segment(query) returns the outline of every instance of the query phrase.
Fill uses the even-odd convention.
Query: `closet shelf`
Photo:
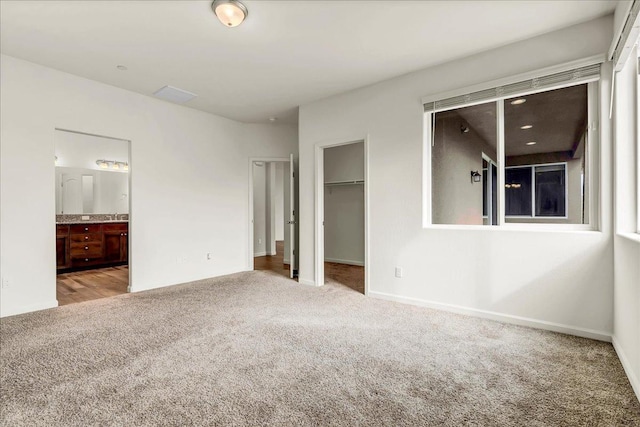
[[[347,181],[343,181],[325,182],[324,185],[327,186],[332,186],[353,185],[362,185],[364,184],[364,180],[351,180]]]

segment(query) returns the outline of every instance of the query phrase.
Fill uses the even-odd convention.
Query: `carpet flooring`
[[[254,271],[139,293],[129,294],[5,318],[0,321],[0,426],[266,426],[461,426],[640,426],[640,407],[611,344],[369,298],[342,286],[307,287],[273,273]]]

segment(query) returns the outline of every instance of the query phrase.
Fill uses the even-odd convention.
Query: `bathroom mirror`
[[[128,173],[101,171],[79,168],[56,167],[56,214],[127,214],[129,205],[128,194]]]

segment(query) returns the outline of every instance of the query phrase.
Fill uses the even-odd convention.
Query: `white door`
[[[288,219],[287,223],[289,227],[289,254],[290,266],[289,270],[291,278],[297,277],[296,240],[296,214],[295,210],[296,206],[295,199],[295,171],[293,154],[290,154],[289,177],[289,206]]]

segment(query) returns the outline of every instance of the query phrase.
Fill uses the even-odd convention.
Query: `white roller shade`
[[[552,74],[492,88],[460,95],[423,104],[425,112],[431,112],[447,110],[471,104],[475,104],[513,97],[524,94],[549,90],[569,85],[580,84],[598,80],[600,77],[600,71],[601,63],[595,64]]]
[[[615,47],[611,53],[610,58],[612,61],[614,66],[614,70],[618,72],[623,68],[634,46],[638,40],[640,33],[640,0],[634,0],[626,16],[623,20],[624,24],[618,38],[614,40]]]

